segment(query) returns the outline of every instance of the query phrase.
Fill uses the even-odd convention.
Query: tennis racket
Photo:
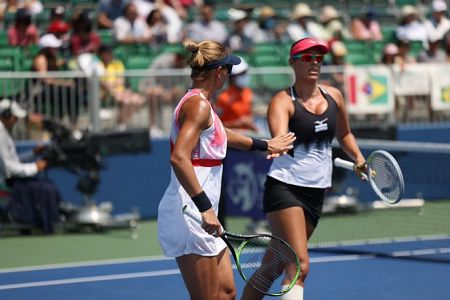
[[[374,191],[385,203],[394,204],[400,201],[405,187],[402,172],[397,162],[393,156],[387,152],[382,150],[376,150],[369,155],[366,161],[368,173],[363,175],[369,182]],[[337,158],[334,161],[335,166],[354,171],[355,163]]]
[[[292,247],[280,238],[267,234],[242,235],[227,232],[223,230],[221,237],[228,247],[235,261],[239,274],[251,287],[264,294],[272,296],[280,296],[292,289],[300,274],[300,264],[299,259]],[[203,222],[198,212],[184,205],[182,212],[200,224]]]

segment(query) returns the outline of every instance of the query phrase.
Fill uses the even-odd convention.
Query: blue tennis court
[[[0,299],[8,300],[25,299],[93,299],[97,300],[142,299],[188,299],[188,295],[184,287],[182,279],[174,260],[161,257],[148,257],[128,260],[116,260],[88,263],[52,265],[38,267],[7,269],[0,270]],[[305,299],[340,299],[344,300],[353,299],[377,300],[388,299],[450,299],[450,266],[446,263],[439,263],[399,259],[377,258],[371,255],[337,255],[313,253],[311,259],[311,269],[305,292]],[[243,289],[243,282],[235,270],[235,279],[238,290],[238,298]]]

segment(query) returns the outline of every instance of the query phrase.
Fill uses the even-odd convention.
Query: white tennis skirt
[[[158,234],[159,242],[165,256],[172,257],[177,257],[188,254],[195,254],[203,256],[216,256],[227,246],[221,238],[217,238],[205,232],[201,225],[181,212],[183,206],[186,205],[194,210],[198,210],[189,196],[179,182],[172,169],[171,174],[171,181],[158,207]],[[208,196],[217,216],[221,188],[222,170],[222,166],[214,167],[194,167],[198,179],[203,189]]]

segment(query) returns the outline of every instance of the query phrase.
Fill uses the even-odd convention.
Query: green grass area
[[[336,242],[358,240],[368,240],[399,237],[413,237],[431,235],[450,235],[450,201],[438,201],[434,202],[427,202],[422,208],[396,208],[372,210],[353,214],[325,216],[322,218],[311,240],[312,243]]]
[[[36,235],[26,236],[0,236],[0,269],[27,266],[34,266],[52,264],[143,257],[162,255],[157,238],[157,227],[156,220],[140,221],[137,231],[137,238],[133,239],[128,230],[112,230],[102,233],[89,232],[83,233],[62,233],[49,236]],[[323,216],[318,227],[311,240],[312,243],[317,243],[393,237],[418,236],[440,234],[450,235],[450,201],[441,201],[437,202],[428,202],[423,208],[399,208],[387,210],[381,210],[352,214]],[[227,231],[246,234],[247,225],[252,221],[248,218],[230,217],[226,221]]]
[[[133,239],[130,234],[129,230],[121,229],[112,230],[102,233],[89,232],[81,233],[64,233],[47,236],[38,235],[24,236],[15,236],[9,235],[0,237],[0,247],[1,251],[0,260],[0,269],[28,266],[33,266],[51,264],[105,260],[130,258],[162,255],[157,238],[157,227],[156,220],[138,222],[137,238]],[[243,232],[249,220],[246,218],[227,218],[228,229],[237,232]]]

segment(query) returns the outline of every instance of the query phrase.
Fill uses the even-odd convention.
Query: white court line
[[[55,280],[42,281],[23,283],[3,285],[0,285],[0,290],[5,290],[25,288],[36,287],[61,285],[79,283],[95,282],[102,281],[114,280],[127,279],[147,277],[162,276],[168,275],[179,274],[180,272],[177,268],[168,270],[145,272],[131,273],[108,275],[87,277],[83,277],[67,279]]]
[[[173,275],[180,274],[179,269],[170,269],[168,270],[141,272],[120,274],[74,278],[55,280],[39,281],[4,285],[0,285],[0,290],[7,290],[27,288],[48,286],[52,286],[83,283],[116,280],[149,277]],[[318,258],[311,258],[309,263],[319,263],[334,262],[365,259],[372,258],[371,256],[353,255],[341,255],[339,256],[334,256]],[[232,268],[236,269],[235,264]],[[59,266],[55,269],[63,267]]]
[[[24,272],[33,271],[48,270],[66,268],[86,267],[93,266],[109,265],[129,263],[139,262],[162,261],[169,260],[173,260],[173,258],[162,256],[149,256],[145,257],[125,258],[121,259],[99,260],[93,261],[77,262],[69,263],[53,264],[34,266],[21,267],[0,269],[0,273]]]

